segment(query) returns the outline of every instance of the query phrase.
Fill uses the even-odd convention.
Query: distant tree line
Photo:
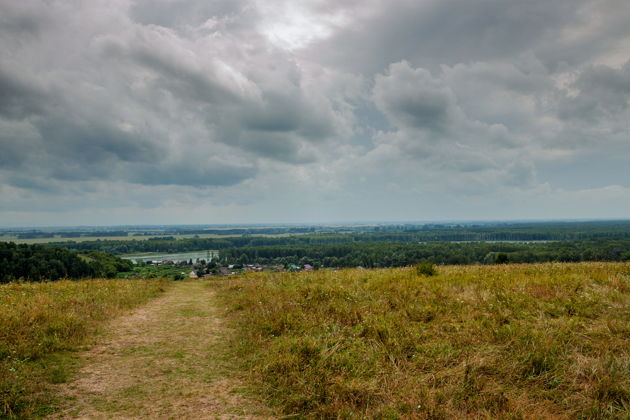
[[[112,237],[129,236],[127,231],[120,230],[118,231],[79,231],[59,232],[58,235],[63,238],[91,237]]]
[[[78,252],[56,247],[46,247],[39,245],[31,245],[0,242],[0,284],[18,280],[31,281],[57,280],[64,278],[74,279],[90,277],[115,277],[117,273],[132,270],[133,266],[131,262],[112,255],[98,251]]]
[[[612,228],[569,231],[559,229],[547,231],[534,229],[530,227],[521,231],[514,227],[508,230],[484,228],[472,231],[468,228],[440,230],[417,230],[390,232],[382,232],[319,234],[308,234],[277,237],[247,235],[234,237],[177,239],[173,237],[159,237],[148,240],[101,240],[77,242],[73,241],[48,242],[47,246],[55,246],[78,250],[96,250],[116,254],[123,254],[147,252],[161,252],[168,253],[250,247],[275,246],[324,245],[364,242],[368,243],[381,242],[394,243],[469,242],[520,242],[569,241],[592,239],[630,239],[630,224],[629,229],[616,231]]]
[[[47,232],[33,231],[35,232],[24,232],[17,234],[17,238],[20,239],[30,239],[49,238],[54,238],[55,234]]]
[[[453,223],[413,224],[377,224],[334,226],[328,225],[280,226],[226,226],[222,227],[198,226],[180,226],[140,227],[108,229],[80,229],[40,230],[36,229],[22,230],[0,229],[0,235],[17,235],[19,239],[50,238],[59,237],[63,238],[129,236],[133,237],[152,236],[192,235],[210,234],[220,236],[302,235],[368,235],[364,240],[407,241],[482,241],[509,240],[524,241],[547,240],[564,240],[609,237],[630,237],[630,220],[611,221],[523,222]],[[392,234],[389,238],[378,234]]]
[[[222,264],[264,264],[269,265],[306,264],[328,267],[394,267],[411,265],[423,261],[430,261],[437,264],[477,264],[549,262],[612,261],[630,261],[630,239],[588,239],[571,241],[536,243],[441,242],[419,243],[379,242],[358,242],[339,244],[323,244],[268,246],[229,248],[220,250],[218,262]]]
[[[167,238],[153,238],[149,240],[102,240],[77,242],[73,241],[64,241],[47,243],[46,246],[62,247],[75,250],[98,250],[114,254],[122,254],[152,252],[174,253],[179,252],[187,252],[203,250],[215,250],[234,247],[288,245],[339,243],[352,242],[356,240],[355,235],[301,235],[299,236],[277,237],[253,236],[247,236],[216,238],[187,238],[183,239]]]

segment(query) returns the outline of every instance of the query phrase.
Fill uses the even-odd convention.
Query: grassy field
[[[141,241],[168,236],[177,239],[186,239],[195,237],[194,233],[184,235],[155,235],[123,236],[87,236],[81,237],[65,238],[58,236],[51,238],[29,238],[23,239],[16,236],[0,236],[0,241],[8,242],[12,242],[20,244],[44,244],[54,242],[63,242],[67,241],[74,242],[84,242],[100,240],[130,240],[128,241],[134,240]],[[198,237],[203,238],[215,238],[226,237],[226,236],[211,234],[199,234]]]
[[[0,236],[0,242],[12,242],[20,244],[44,244],[56,242],[86,242],[100,240],[112,240],[120,241],[133,240],[142,241],[156,238],[171,237],[177,240],[196,238],[206,239],[211,238],[220,238],[239,237],[243,235],[239,234],[232,234],[224,235],[199,233],[201,234],[169,234],[149,235],[127,236],[88,236],[68,238],[57,236],[50,238],[20,238],[8,235]],[[259,237],[283,237],[304,235],[304,233],[261,234],[254,234]]]
[[[70,352],[78,350],[88,337],[96,332],[100,323],[117,315],[128,309],[146,301],[164,291],[169,283],[163,280],[86,280],[82,281],[62,281],[46,283],[16,283],[0,285],[0,418],[30,418],[44,415],[55,404],[49,392],[51,384],[65,382],[75,367],[76,361]]]
[[[416,269],[318,271],[310,273],[256,274],[213,282],[238,332],[233,344],[259,391],[274,405],[295,418],[479,418],[630,419],[630,264],[591,263],[587,264],[562,264],[438,267],[436,276],[419,275]]]

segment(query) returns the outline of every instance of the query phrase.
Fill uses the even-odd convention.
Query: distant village
[[[216,276],[226,276],[254,272],[261,272],[265,271],[282,272],[288,271],[292,272],[303,271],[313,271],[314,267],[308,263],[301,267],[291,263],[288,267],[286,267],[279,265],[273,266],[251,265],[251,264],[240,266],[232,264],[225,267],[221,267],[215,271],[205,272],[203,270],[193,270],[188,273],[188,278],[198,278],[202,277],[205,278]]]
[[[141,262],[140,265],[165,268],[168,267],[183,269],[180,273],[182,277],[187,277],[192,279],[201,278],[206,278],[218,276],[227,276],[258,272],[310,272],[320,268],[310,264],[298,265],[294,264],[280,265],[240,264],[230,264],[226,266],[221,266],[216,262],[212,260],[209,263],[204,260],[197,260],[196,262],[188,261],[177,261],[166,259],[161,261],[155,260],[151,261]]]

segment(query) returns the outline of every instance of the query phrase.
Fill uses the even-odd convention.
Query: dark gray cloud
[[[571,87],[578,93],[564,98],[560,104],[559,116],[564,119],[571,119],[592,122],[605,118],[621,115],[628,110],[630,95],[630,60],[623,67],[616,69],[602,65],[589,67],[582,71]]]
[[[374,91],[375,101],[392,120],[398,121],[403,125],[408,125],[414,128],[439,133],[449,128],[454,106],[452,95],[448,88],[438,80],[435,80],[429,72],[423,69],[411,69],[406,61],[391,66],[387,75],[377,77]]]
[[[38,114],[43,112],[43,104],[46,100],[46,94],[40,89],[21,79],[19,75],[11,74],[5,69],[3,69],[0,61],[0,116],[10,119],[22,119],[34,114]]]
[[[7,179],[7,183],[14,187],[29,191],[30,193],[45,194],[49,195],[60,192],[59,186],[48,179],[30,176],[29,174],[24,174],[14,173]]]
[[[214,68],[205,68],[201,67],[193,68],[179,61],[177,55],[164,54],[150,46],[144,46],[130,52],[134,60],[146,69],[154,70],[157,76],[153,87],[171,92],[179,98],[204,103],[218,103],[226,105],[238,101],[238,97],[219,81],[213,73]]]
[[[51,118],[38,125],[44,146],[51,155],[63,156],[72,162],[85,162],[86,166],[101,162],[111,160],[126,162],[152,162],[161,161],[160,156],[167,150],[159,150],[160,145],[151,142],[136,133],[126,131],[98,121],[70,121],[66,119],[57,119]]]
[[[189,162],[178,163],[174,165],[162,166],[157,168],[153,165],[140,165],[132,169],[126,178],[132,182],[149,185],[178,185],[200,187],[211,185],[216,186],[229,186],[237,184],[246,179],[253,177],[256,173],[256,168],[245,166],[236,166],[219,160],[199,161],[191,157]]]
[[[23,39],[38,36],[50,24],[50,19],[46,13],[37,2],[15,2],[11,4],[7,3],[0,4],[0,33],[4,37],[11,38],[13,42],[20,43]]]
[[[40,143],[40,139],[38,131],[26,121],[9,121],[0,119],[0,170],[7,169],[14,171],[18,171],[25,160],[31,155],[37,153]]]
[[[515,55],[543,46],[558,39],[567,26],[578,23],[582,17],[578,15],[581,6],[588,2],[584,0],[537,0],[524,2],[496,0],[434,0],[421,2],[404,0],[395,2],[375,2],[374,9],[359,15],[357,21],[336,33],[333,37],[313,46],[313,53],[326,62],[341,64],[355,71],[377,73],[391,63],[405,60],[416,66],[428,67],[433,70],[442,64],[451,65],[473,61],[490,60]]]

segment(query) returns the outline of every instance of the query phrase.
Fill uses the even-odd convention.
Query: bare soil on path
[[[130,314],[112,321],[97,344],[81,355],[83,366],[73,382],[60,385],[59,393],[63,399],[62,410],[50,418],[58,419],[201,419],[274,418],[273,412],[246,392],[243,384],[231,370],[226,341],[230,331],[224,324],[213,292],[204,281],[184,281],[175,283],[165,294]]]

